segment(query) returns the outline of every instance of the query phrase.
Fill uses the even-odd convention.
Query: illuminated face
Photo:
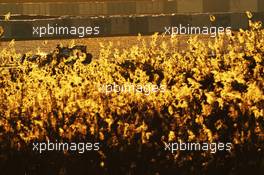
[[[4,29],[1,25],[0,27],[0,37],[2,37],[4,33]]]

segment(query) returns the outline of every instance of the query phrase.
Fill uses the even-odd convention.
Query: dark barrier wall
[[[12,20],[8,21],[0,20],[0,26],[3,26],[5,32],[3,38],[7,40],[13,39],[22,40],[33,39],[58,38],[78,38],[78,35],[64,35],[60,34],[50,35],[44,35],[40,38],[39,35],[33,34],[33,27],[47,27],[48,25],[53,26],[72,27],[70,26],[79,27],[85,27],[89,26],[94,27],[98,26],[101,32],[97,35],[86,35],[86,37],[94,37],[117,36],[124,35],[122,36],[135,35],[139,33],[146,35],[150,35],[156,32],[162,33],[166,32],[165,27],[170,27],[174,26],[179,27],[180,24],[185,27],[189,26],[198,27],[231,27],[233,31],[241,28],[248,29],[248,19],[245,13],[215,13],[216,20],[212,22],[209,18],[209,14],[197,14],[189,15],[185,14],[159,15],[118,16],[96,17],[49,17],[49,18],[41,16],[14,16]],[[264,12],[253,13],[253,21],[261,21],[264,23]]]
[[[16,0],[10,1],[4,0],[0,0],[0,16],[9,12],[13,14],[32,15],[43,15],[58,16],[69,15],[73,16],[84,15],[117,15],[140,14],[159,14],[163,13],[167,14],[174,13],[197,13],[220,12],[244,12],[248,10],[254,12],[264,12],[264,0],[152,0],[154,1],[148,0],[112,0],[110,1],[106,0],[105,2],[101,1],[94,1],[86,0],[76,1],[70,0],[71,3],[61,0],[59,0],[63,2],[59,2],[51,0],[52,2],[45,1],[45,3],[38,1],[31,1],[32,3],[20,3],[26,1],[22,0],[20,1]],[[13,2],[20,2],[18,3],[11,3]]]

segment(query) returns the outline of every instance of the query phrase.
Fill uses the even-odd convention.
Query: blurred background
[[[0,14],[4,14],[8,12],[15,14],[32,15],[30,14],[45,15],[101,15],[142,14],[148,14],[171,13],[196,13],[219,12],[243,12],[247,10],[254,12],[264,12],[264,0],[99,0],[95,1],[89,0],[22,0],[0,0]]]
[[[45,0],[0,0],[0,26],[4,26],[5,32],[3,38],[9,40],[14,38],[18,40],[33,39],[37,39],[32,34],[32,26],[46,26],[46,24],[61,24],[64,26],[100,26],[101,31],[99,36],[121,36],[136,35],[140,33],[144,35],[151,35],[156,32],[163,33],[165,26],[178,26],[179,24],[186,25],[203,27],[204,26],[212,26],[231,27],[233,31],[241,28],[245,29],[248,28],[248,19],[245,12],[249,11],[253,13],[253,20],[264,22],[264,0],[100,0],[96,1],[88,0]],[[210,15],[214,15],[217,19],[212,22],[209,18]],[[11,15],[8,22],[4,20],[7,14]],[[70,36],[58,36],[61,38],[66,38]],[[51,38],[57,38],[57,35]]]

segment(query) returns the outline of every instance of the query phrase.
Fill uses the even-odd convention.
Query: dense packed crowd
[[[99,58],[93,59],[84,46],[59,46],[51,53],[27,53],[23,55],[16,53],[12,46],[0,51],[0,63],[9,60],[18,66],[9,68],[0,68],[0,129],[1,155],[8,155],[0,159],[12,162],[12,155],[18,154],[16,161],[29,172],[36,172],[44,167],[55,171],[49,174],[69,174],[73,171],[82,173],[123,174],[174,174],[176,170],[180,174],[204,174],[216,171],[227,174],[243,173],[247,169],[258,170],[264,167],[264,137],[264,32],[259,23],[250,22],[250,30],[240,30],[229,35],[221,34],[213,41],[204,42],[195,37],[188,39],[188,50],[182,51],[177,48],[177,36],[172,37],[169,41],[162,41],[164,36],[153,34],[151,43],[147,43],[139,36],[137,45],[122,51],[112,47],[111,43],[102,44]],[[31,147],[33,142],[46,140],[57,141],[79,141],[100,142],[100,151],[87,153],[80,155],[71,152],[47,153],[40,158],[38,154],[32,152]],[[173,154],[164,150],[164,143],[171,142],[201,142],[210,143],[217,142],[232,143],[232,151],[219,151],[213,154],[208,151],[177,151]],[[99,86],[116,84],[121,86],[128,83],[135,85],[153,85],[166,87],[165,91],[161,92],[151,93],[147,96],[143,93],[131,92],[107,93],[100,91]],[[26,160],[33,160],[38,163],[23,164],[22,154]],[[75,170],[74,165],[80,168]],[[89,163],[82,164],[84,160]],[[52,166],[59,163],[58,167]]]

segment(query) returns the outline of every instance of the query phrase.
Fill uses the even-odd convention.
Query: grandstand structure
[[[245,12],[249,11],[253,13],[253,20],[258,20],[264,22],[264,0],[98,0],[94,1],[90,0],[0,0],[0,26],[4,27],[5,31],[3,39],[38,39],[31,34],[33,26],[44,26],[47,24],[60,24],[66,26],[80,26],[85,25],[100,26],[101,31],[100,36],[105,36],[136,35],[139,33],[149,35],[158,32],[164,32],[164,26],[176,26],[180,24],[194,26],[217,26],[230,27],[234,30],[241,28],[248,28],[248,19]],[[11,16],[9,21],[4,21],[4,15],[10,12]],[[216,21],[210,21],[209,16],[214,14]],[[64,38],[68,36],[59,36]],[[52,38],[56,38],[57,36],[52,36]]]
[[[0,15],[8,12],[12,12],[13,14],[32,15],[48,15],[52,16],[61,15],[70,15],[74,16],[79,15],[114,15],[137,14],[155,14],[166,13],[164,14],[173,13],[197,13],[220,12],[243,12],[247,10],[254,12],[259,12],[264,11],[264,0],[98,0],[94,1],[90,0],[0,0]]]

